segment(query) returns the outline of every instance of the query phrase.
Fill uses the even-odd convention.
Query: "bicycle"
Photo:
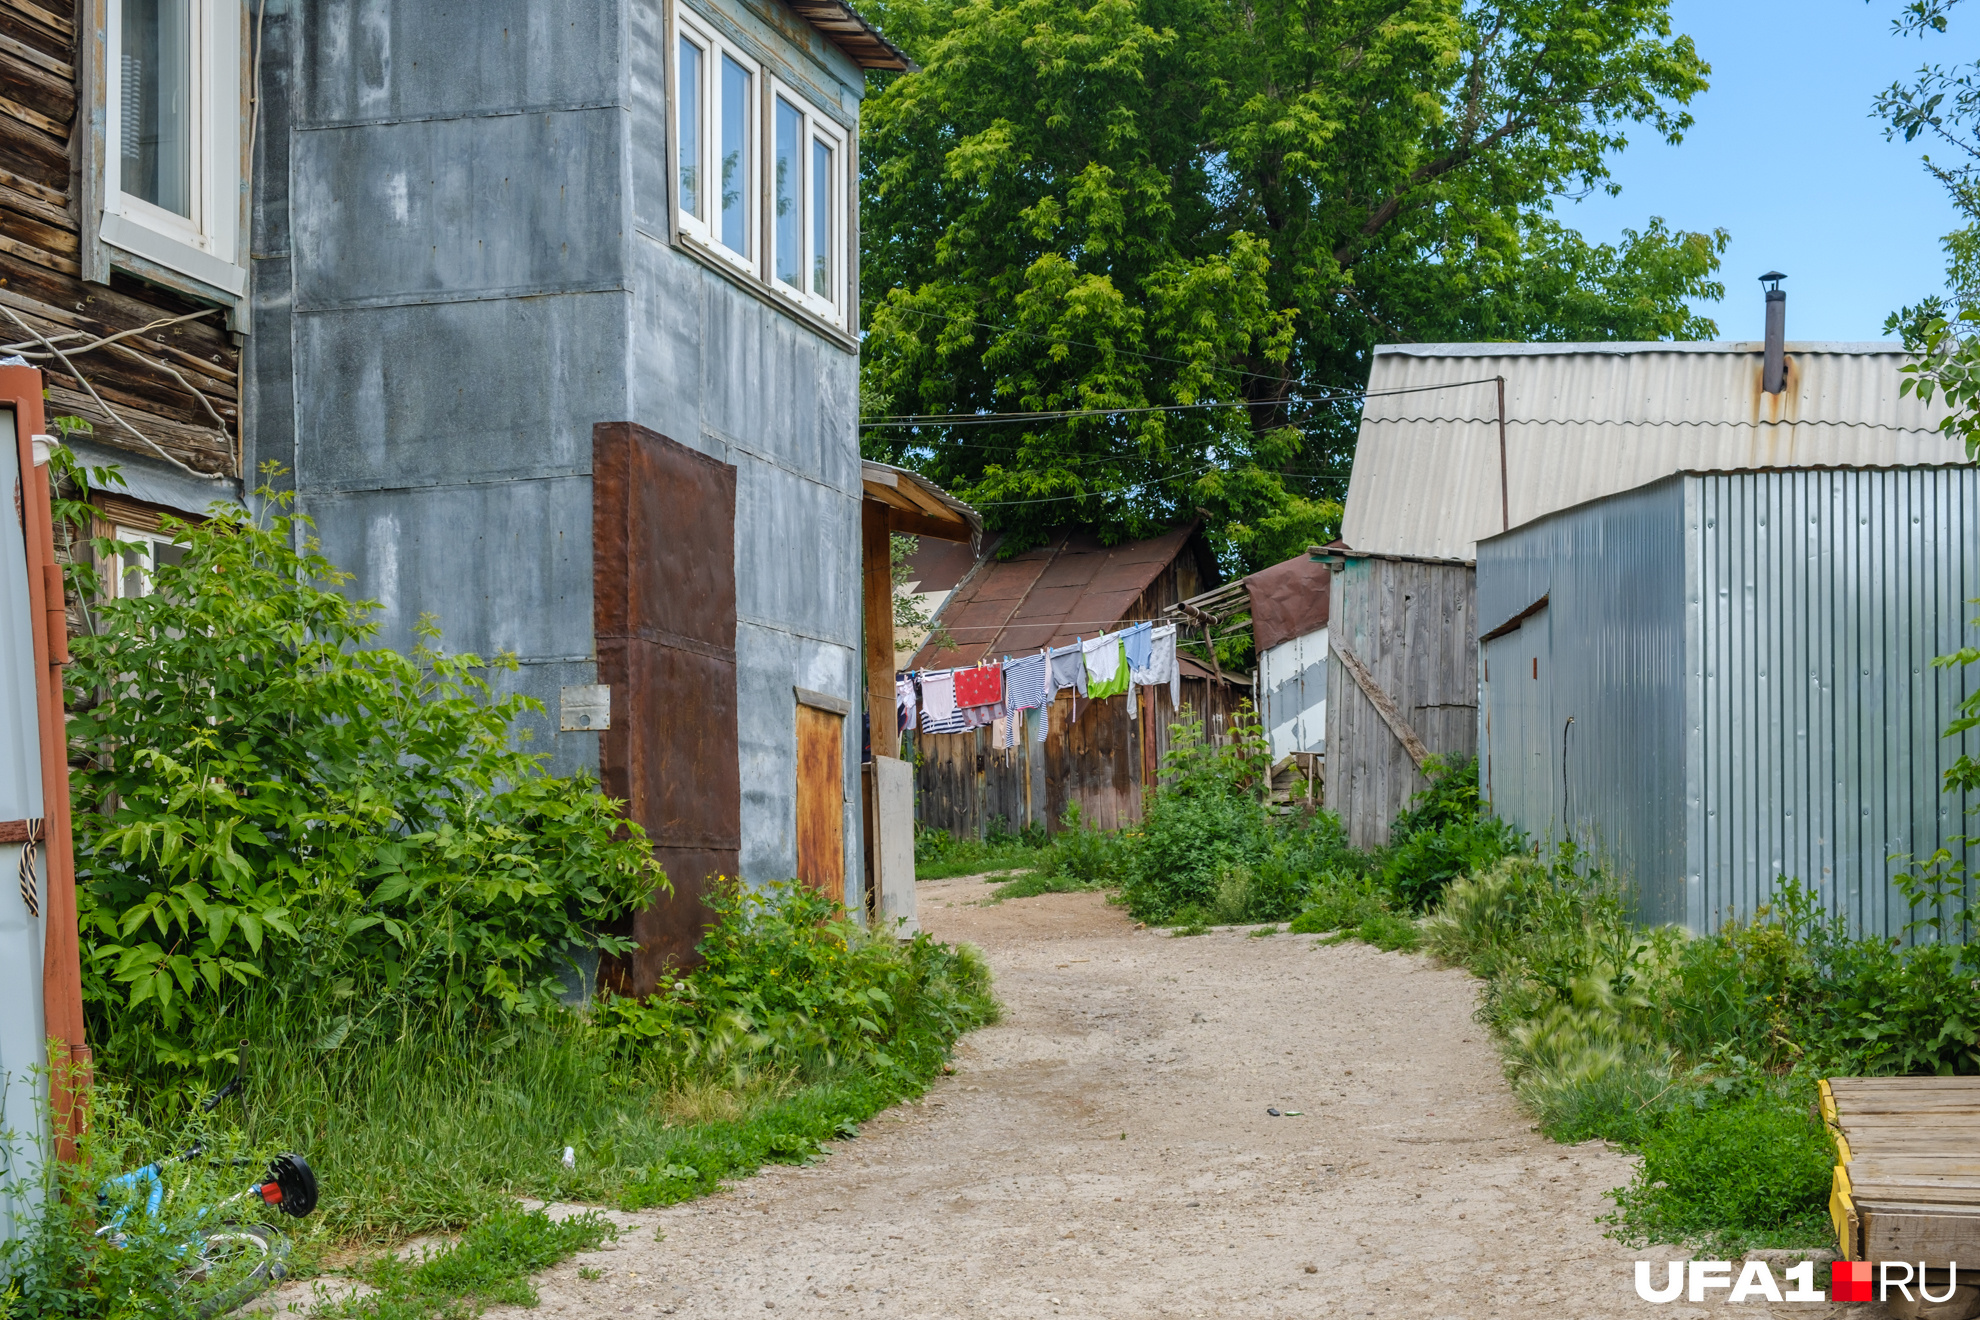
[[[265,1174],[244,1190],[194,1214],[195,1225],[213,1221],[212,1229],[198,1229],[173,1254],[189,1258],[173,1284],[174,1290],[196,1284],[219,1285],[194,1308],[201,1320],[227,1315],[274,1286],[287,1274],[288,1240],[281,1230],[271,1223],[226,1214],[232,1208],[247,1202],[257,1215],[271,1210],[292,1218],[303,1218],[314,1210],[319,1192],[315,1175],[302,1155],[286,1152],[272,1159]],[[163,1172],[169,1165],[190,1161],[205,1153],[205,1143],[196,1140],[188,1149],[110,1179],[99,1188],[98,1205],[107,1210],[113,1189],[149,1186],[143,1201],[144,1217],[156,1222],[165,1197]],[[137,1203],[133,1196],[94,1235],[121,1249],[133,1239],[124,1225]],[[247,1043],[243,1040],[237,1075],[201,1104],[201,1112],[209,1113],[246,1083]]]

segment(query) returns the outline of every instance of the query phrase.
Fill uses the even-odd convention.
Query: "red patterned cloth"
[[[956,702],[957,707],[989,705],[1002,701],[1002,671],[1000,666],[989,665],[971,668],[961,668],[954,671]]]

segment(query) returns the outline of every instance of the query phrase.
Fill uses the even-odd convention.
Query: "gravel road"
[[[1006,1017],[961,1044],[954,1069],[919,1102],[886,1112],[812,1168],[775,1168],[704,1201],[616,1219],[626,1228],[619,1242],[545,1274],[537,1312],[492,1310],[490,1316],[814,1316],[991,1317],[1554,1317],[1843,1316],[1824,1304],[1648,1305],[1633,1293],[1633,1252],[1603,1237],[1604,1191],[1628,1179],[1627,1158],[1600,1145],[1557,1147],[1533,1132],[1511,1098],[1489,1038],[1471,1019],[1477,984],[1463,972],[1356,944],[1319,948],[1311,937],[1220,932],[1183,939],[1137,928],[1097,894],[1053,895],[983,906],[989,885],[975,879],[922,884],[920,914],[934,936],[977,943],[990,958]]]

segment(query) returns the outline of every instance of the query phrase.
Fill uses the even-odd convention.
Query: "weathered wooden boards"
[[[1822,1111],[1839,1156],[1829,1206],[1845,1259],[1907,1261],[1937,1268],[1964,1261],[1968,1268],[1980,1267],[1980,1077],[1916,1077],[1908,1078],[1835,1078],[1820,1083]]]

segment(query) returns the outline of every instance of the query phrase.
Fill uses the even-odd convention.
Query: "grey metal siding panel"
[[[1964,803],[1940,791],[1944,771],[1975,739],[1942,737],[1971,681],[1964,670],[1933,668],[1932,659],[1960,648],[1969,634],[1968,603],[1980,590],[1980,474],[1965,467],[1866,471],[1783,472],[1698,476],[1704,568],[1702,630],[1708,698],[1701,786],[1706,830],[1702,903],[1705,925],[1750,915],[1784,874],[1809,884],[1861,934],[1898,937],[1912,914],[1889,876],[1953,839],[1961,831]]]
[[[315,519],[324,555],[354,575],[353,593],[379,601],[380,644],[407,650],[418,641],[412,630],[424,614],[434,615],[447,650],[518,656],[520,672],[489,675],[499,690],[523,692],[545,703],[546,713],[525,719],[535,750],[548,752],[558,769],[597,768],[596,734],[558,732],[556,719],[560,686],[596,682],[591,610],[591,514],[589,477],[440,486],[413,491],[346,493],[303,491],[302,508]]]
[[[1491,718],[1485,757],[1492,765],[1491,805],[1543,845],[1569,840],[1634,883],[1639,914],[1654,922],[1682,920],[1683,855],[1681,710],[1682,602],[1681,486],[1665,480],[1580,510],[1559,514],[1479,543],[1479,591],[1498,617],[1516,613],[1544,581],[1549,606],[1519,630],[1544,630],[1544,638],[1508,639],[1507,650],[1539,669],[1508,672],[1494,660],[1484,687]],[[1543,756],[1547,773],[1525,772],[1502,786],[1497,771],[1501,757],[1531,758]],[[1534,697],[1507,691],[1507,686],[1538,689]]]
[[[621,155],[627,116],[618,106],[340,127],[295,134],[291,175],[298,306],[303,309],[527,295],[624,286],[629,195]]]
[[[303,313],[296,316],[295,347],[299,480],[308,487],[336,489],[413,488],[444,482],[504,480],[589,472],[592,424],[625,419],[626,294],[596,293],[524,299]]]
[[[610,100],[616,95],[621,40],[619,4],[572,4],[565,0],[476,0],[470,5],[377,0],[296,4],[300,15],[294,115],[301,126],[358,121],[456,116]],[[289,7],[270,5],[270,22]]]

